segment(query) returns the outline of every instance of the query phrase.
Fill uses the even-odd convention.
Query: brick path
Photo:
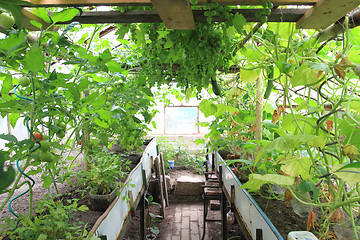
[[[166,208],[166,216],[159,226],[160,231],[161,235],[160,234],[159,239],[166,240],[200,240],[202,236],[203,230],[203,202],[193,202],[191,203],[170,203],[170,206]],[[221,239],[221,235],[216,237],[209,233],[212,224],[216,223],[218,232],[221,234],[221,224],[213,222],[207,222],[207,233],[205,237],[206,240],[215,239]],[[212,213],[216,214],[218,219],[220,219],[220,211]]]

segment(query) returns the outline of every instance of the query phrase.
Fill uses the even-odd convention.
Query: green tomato
[[[22,87],[26,87],[30,85],[30,79],[27,77],[23,76],[21,77],[20,77],[18,81],[19,83]]]
[[[113,95],[108,95],[106,99],[108,100],[106,101],[112,101],[114,99]]]
[[[65,136],[65,131],[61,130],[56,133],[56,134],[58,138],[64,138]]]
[[[46,152],[50,150],[51,143],[49,141],[45,141],[43,140],[39,143],[41,144],[40,149],[42,152]]]
[[[41,152],[40,155],[40,161],[43,162],[51,162],[53,161],[53,157],[51,153],[49,152]]]
[[[112,105],[111,102],[107,101],[106,100],[105,106],[110,107]]]
[[[8,14],[2,13],[0,15],[0,26],[6,29],[8,29],[12,27],[15,23],[15,21],[13,17],[11,16],[6,15]]]
[[[115,90],[111,87],[106,87],[106,92],[110,93],[114,91]]]
[[[58,123],[58,127],[64,129],[66,128],[66,123],[62,121]]]
[[[43,135],[43,139],[41,140],[46,141],[48,141],[50,139],[49,136],[45,135]]]

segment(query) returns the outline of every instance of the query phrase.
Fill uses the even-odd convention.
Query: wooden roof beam
[[[194,19],[193,14],[191,10],[189,0],[151,0],[153,5],[156,9],[161,18],[165,25],[169,29],[194,29],[196,28]]]
[[[85,6],[148,6],[152,5],[151,0],[23,0],[33,4],[36,7],[64,7]],[[270,0],[275,5],[313,5],[320,0]],[[261,5],[261,1],[257,0],[216,0],[219,4],[224,5]],[[199,0],[197,4],[203,4],[209,1],[207,0]]]
[[[349,12],[355,8],[360,5],[360,0],[319,0],[312,8],[307,11],[304,15],[297,23],[296,27],[299,29],[324,29],[329,26],[343,17]]]
[[[110,23],[155,23],[162,22],[162,20],[157,12],[153,10],[142,10],[140,11],[127,11],[124,13],[117,11],[112,11],[108,12],[103,11],[91,12],[85,12],[80,16],[76,16],[72,21],[72,22],[76,21],[82,24]],[[306,13],[307,9],[273,9],[271,14],[268,18],[268,22],[296,22]],[[258,11],[254,9],[235,9],[231,11],[233,14],[238,13],[243,15],[248,22],[258,22],[259,20],[254,14]],[[207,18],[204,14],[205,10],[192,10],[195,22],[206,22]],[[220,22],[225,21],[225,19],[217,17],[213,17],[213,21]],[[69,21],[64,23],[70,23]],[[65,24],[63,23],[57,23],[60,24]]]

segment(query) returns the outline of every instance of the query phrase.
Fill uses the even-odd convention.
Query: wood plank
[[[167,189],[168,189],[167,184],[165,173],[165,167],[163,158],[163,154],[161,152],[160,155],[160,162],[162,174],[161,173],[162,177],[162,181],[163,179],[162,185],[163,183],[164,193],[166,194],[164,194],[166,206],[169,206],[168,192]]]
[[[126,5],[131,6],[146,6],[151,5],[151,0],[23,0],[33,4],[39,7],[55,7],[78,6],[122,6]],[[275,5],[312,5],[319,1],[317,0],[272,0],[271,2]],[[218,3],[222,5],[261,5],[261,1],[257,0],[217,0]],[[199,0],[197,4],[203,4],[209,1],[207,0]]]
[[[46,29],[51,25],[48,23],[47,23],[40,18],[35,15],[29,11],[25,9],[22,9],[22,12],[24,16],[23,25],[24,28],[30,31],[38,31]],[[36,27],[29,22],[32,20],[33,20],[42,24],[42,29],[40,29]],[[53,28],[52,26],[52,28],[51,31]]]
[[[160,203],[161,207],[160,210],[160,214],[164,219],[165,217],[165,207],[166,205],[164,195],[164,189],[163,189],[161,173],[160,168],[159,157],[156,157],[154,160],[154,164],[156,176],[158,180],[158,187],[160,191]]]
[[[151,0],[153,5],[156,9],[161,18],[165,25],[169,29],[196,29],[194,18],[190,6],[189,0]]]
[[[353,9],[360,5],[360,0],[319,0],[297,23],[296,27],[300,29],[324,29],[340,19]]]
[[[71,21],[76,21],[85,24],[108,23],[156,23],[162,21],[160,17],[155,10],[151,10],[141,11],[128,11],[124,13],[117,11],[112,11],[84,12],[81,16],[77,16]],[[271,22],[295,22],[299,20],[307,11],[307,9],[273,9],[268,21]],[[256,10],[252,9],[234,9],[231,13],[238,13],[243,15],[248,22],[257,22],[259,19],[255,17]],[[207,18],[204,14],[204,10],[193,10],[193,13],[195,22],[206,22]],[[225,18],[214,17],[213,20],[219,22],[225,21]],[[71,23],[69,22],[59,22],[58,24]]]

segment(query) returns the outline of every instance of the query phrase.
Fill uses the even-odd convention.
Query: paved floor
[[[203,214],[203,206],[201,202],[196,203],[171,203],[169,207],[166,208],[166,216],[159,226],[160,232],[161,233],[160,239],[177,240],[197,240],[201,239],[203,228],[202,222]]]
[[[161,222],[158,226],[160,231],[158,239],[167,240],[200,240],[202,236],[203,232],[203,202],[190,202],[185,203],[170,203],[170,206],[166,208],[166,217]],[[205,240],[218,240],[222,239],[221,226],[221,222],[217,221],[215,222],[211,221],[206,223],[206,229]],[[228,226],[228,238],[233,237],[232,239],[243,239],[240,235],[242,235],[239,226],[236,224]],[[218,211],[209,211],[208,215],[208,219],[221,219],[221,214],[220,210]],[[234,237],[239,236],[239,238]]]

